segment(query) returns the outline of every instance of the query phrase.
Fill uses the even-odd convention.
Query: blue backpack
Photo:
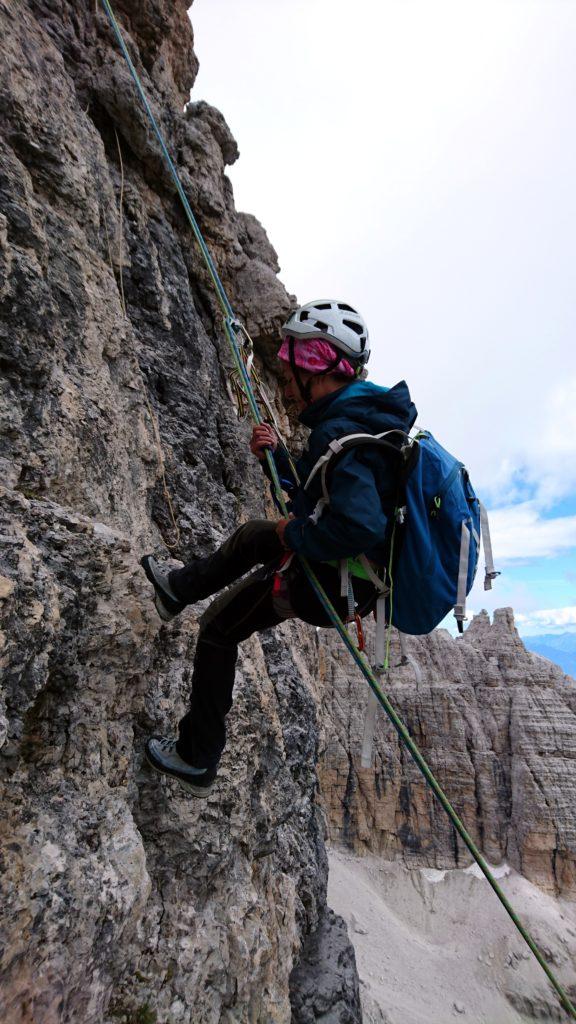
[[[348,435],[330,443],[329,450],[317,463],[306,483],[321,469],[323,495],[318,512],[329,502],[328,476],[340,456],[354,447],[369,445],[382,447],[384,456],[396,459],[398,466],[398,499],[388,538],[390,578],[380,579],[363,555],[359,560],[385,600],[386,620],[405,634],[425,634],[431,632],[453,608],[459,631],[463,631],[466,597],[473,585],[478,564],[481,536],[484,546],[486,569],[484,589],[491,589],[493,579],[498,575],[493,566],[487,512],[475,494],[464,465],[442,447],[428,431],[421,431],[412,439],[402,431],[394,430],[377,435],[361,434]]]
[[[496,574],[493,567],[487,513],[475,493],[464,465],[442,447],[429,432],[419,432],[414,443],[418,445],[419,457],[407,477],[405,484],[406,521],[393,579],[392,623],[403,632],[411,634],[424,634],[436,627],[453,607],[459,631],[463,631],[466,598],[472,587],[476,574],[482,537],[486,562],[484,589],[490,589]]]

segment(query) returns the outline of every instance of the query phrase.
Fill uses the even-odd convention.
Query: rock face
[[[361,1024],[359,985],[355,959],[343,920],[328,910],[321,920],[318,928],[310,937],[302,963],[293,973],[292,978],[294,1017],[303,1024],[321,1021],[325,1024]],[[340,991],[336,991],[334,965],[336,965],[340,979]]]
[[[506,859],[527,878],[550,891],[572,898],[576,897],[576,684],[555,665],[526,651],[515,628],[511,608],[495,612],[493,624],[485,612],[475,617],[462,639],[455,641],[442,629],[425,638],[404,637],[393,636],[390,675],[384,687],[473,839],[489,860],[497,864]],[[348,664],[327,638],[323,640],[324,706],[326,710],[321,746],[320,774],[323,797],[328,808],[331,836],[352,848],[404,859],[405,863],[443,868],[467,864],[471,858],[449,823],[383,711],[378,713],[373,768],[362,768],[360,760],[368,688],[348,672]]]
[[[376,770],[358,769],[364,689],[333,639],[292,622],[244,646],[218,787],[208,801],[198,802],[142,766],[142,743],[149,733],[170,734],[187,702],[196,629],[193,613],[161,627],[137,560],[144,550],[181,558],[211,550],[241,520],[272,511],[226,390],[230,364],[213,290],[100,5],[62,0],[0,0],[0,358],[2,374],[0,405],[0,766],[3,774],[0,842],[2,918],[0,1016],[4,1024],[179,1024],[310,1024],[314,1020],[343,1024],[362,1020],[354,958],[342,924],[326,907],[325,825],[315,768],[320,752],[322,785],[332,834],[357,847],[436,866],[463,860],[450,829],[383,720],[378,725]],[[505,613],[493,624],[477,619],[459,644],[441,634],[408,643],[408,662],[394,671],[393,694],[412,730],[488,857],[508,857],[531,878],[567,894],[574,888],[574,689],[547,663],[525,653]],[[221,114],[203,102],[185,104],[197,67],[184,0],[117,0],[115,6],[132,55],[234,307],[254,336],[261,365],[270,364],[271,342],[292,302],[277,278],[277,257],[256,219],[236,211],[225,169],[238,150]]]
[[[244,518],[266,512],[259,471],[247,449],[248,428],[239,427],[225,387],[230,364],[212,289],[99,3],[41,0],[0,0],[1,67],[0,252],[1,411],[0,604],[2,816],[0,830],[2,917],[0,1016],[5,1024],[73,1022],[308,1022],[292,967],[314,962],[319,942],[309,938],[326,919],[326,861],[315,771],[318,732],[316,707],[305,681],[309,632],[293,624],[245,647],[218,790],[207,802],[195,801],[141,766],[144,736],[170,733],[186,704],[196,627],[193,614],[162,628],[137,561],[144,550],[206,553]],[[200,102],[181,112],[197,67],[185,2],[120,0],[117,15],[231,298],[263,353],[292,302],[277,279],[277,258],[257,220],[236,212],[225,168],[238,152],[221,114]],[[347,981],[325,956],[322,974],[324,1004],[359,1014],[351,949],[340,926],[336,958],[347,948]],[[176,531],[167,504],[165,480],[172,500]]]

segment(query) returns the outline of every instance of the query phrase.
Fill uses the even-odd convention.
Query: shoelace
[[[177,754],[176,745],[176,741],[168,738],[162,738],[158,740],[159,746],[163,753],[168,754]],[[204,775],[207,769],[197,769],[192,766],[188,765],[185,767],[189,768],[192,775]]]
[[[175,752],[176,744],[175,740],[169,739],[159,739],[159,745],[162,751],[166,753],[171,753]]]

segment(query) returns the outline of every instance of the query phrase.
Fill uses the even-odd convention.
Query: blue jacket
[[[384,541],[387,518],[383,507],[395,496],[395,482],[392,464],[375,447],[358,448],[346,454],[336,464],[330,478],[330,503],[316,524],[308,519],[321,495],[320,473],[316,474],[307,493],[293,478],[286,453],[278,446],[274,456],[279,475],[290,500],[287,506],[296,518],[287,525],[284,536],[288,547],[311,560],[326,561],[365,554],[374,562],[382,564],[385,558]],[[361,432],[375,434],[395,428],[409,432],[418,414],[404,380],[389,389],[364,381],[355,381],[309,405],[300,415],[300,422],[312,429],[306,449],[295,465],[302,485],[319,457],[324,454],[330,441],[348,434]]]

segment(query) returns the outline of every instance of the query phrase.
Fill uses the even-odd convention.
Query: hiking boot
[[[175,740],[153,737],[146,742],[145,755],[148,762],[155,770],[178,780],[183,786],[187,790],[197,797],[206,798],[212,790],[217,773],[215,769],[205,769],[196,768],[183,760],[177,752]]]
[[[145,555],[140,559],[140,563],[144,570],[148,579],[152,583],[155,592],[154,601],[157,612],[163,621],[168,622],[184,610],[186,603],[181,601],[172,590],[169,583],[169,570],[162,569],[152,555]]]

